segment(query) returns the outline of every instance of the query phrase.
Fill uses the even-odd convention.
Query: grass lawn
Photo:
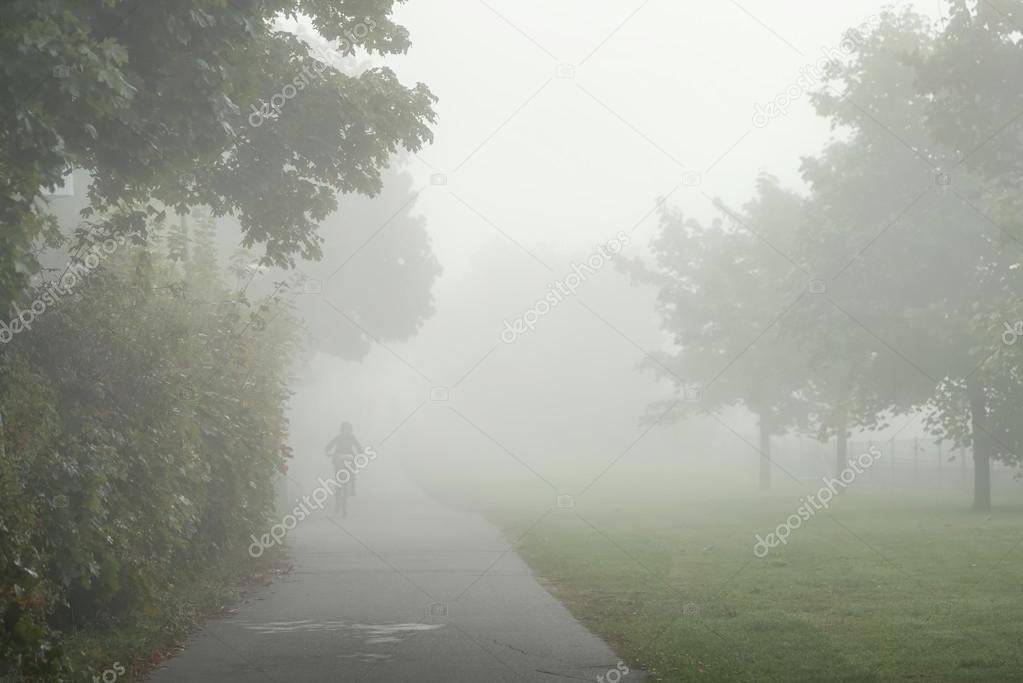
[[[555,491],[508,457],[439,463],[436,459],[411,459],[405,466],[439,500],[486,515],[501,527],[546,586],[589,628],[603,637],[628,664],[647,670],[654,681],[849,681],[1023,681],[1023,505],[998,505],[990,515],[970,512],[970,480],[964,479],[961,493],[945,498],[884,498],[851,491],[834,499],[761,560],[753,556],[754,534],[765,536],[795,512],[803,497],[822,486],[816,481],[796,483],[779,475],[769,496],[756,493],[756,471],[692,470],[661,458],[635,458],[587,486],[602,470],[588,462],[542,461],[542,474],[573,498],[574,507],[557,508]],[[997,502],[1023,499],[1016,489],[1002,491]]]
[[[753,557],[753,534],[767,534],[792,513],[799,501],[786,497],[692,503],[634,502],[615,507],[589,506],[553,510],[535,525],[536,514],[505,508],[494,514],[519,545],[522,556],[581,621],[606,639],[628,663],[648,670],[657,681],[1023,681],[1023,507],[999,508],[989,515],[970,513],[962,500],[896,500],[847,495],[832,502],[830,511],[817,513],[763,560]]]

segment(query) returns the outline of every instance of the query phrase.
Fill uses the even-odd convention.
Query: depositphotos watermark
[[[608,670],[605,674],[597,675],[596,680],[600,683],[618,683],[630,674],[630,669],[623,661],[619,661],[614,668]]]
[[[6,344],[13,340],[14,335],[24,330],[30,330],[35,319],[45,313],[47,309],[58,304],[63,297],[70,295],[79,282],[98,267],[102,261],[127,243],[127,238],[123,233],[100,242],[93,243],[84,257],[78,257],[68,265],[63,274],[56,281],[44,283],[33,291],[34,299],[28,307],[22,309],[16,303],[12,303],[14,316],[9,323],[0,320],[0,343]]]
[[[1023,335],[1023,320],[1013,323],[1005,322],[1004,325],[1005,330],[1002,335],[1002,340],[1004,344],[1009,346],[1014,345]]]
[[[755,535],[756,542],[753,547],[755,557],[762,559],[780,543],[785,545],[792,532],[815,515],[817,511],[829,508],[828,504],[838,492],[853,483],[856,477],[877,462],[883,455],[877,447],[872,447],[862,454],[839,474],[838,478],[823,478],[825,486],[819,489],[817,493],[807,497],[797,509],[795,514],[790,515],[783,524],[778,525],[774,532],[769,533],[765,539],[758,534]]]
[[[92,676],[93,683],[114,683],[127,672],[125,668],[120,662],[115,661],[111,667],[103,671],[101,674]]]
[[[252,112],[247,119],[251,127],[259,127],[272,115],[279,115],[285,104],[308,86],[313,79],[320,78],[331,65],[335,56],[348,54],[357,41],[366,37],[378,24],[368,17],[365,22],[361,22],[344,34],[340,41],[340,51],[325,51],[318,47],[310,46],[310,51],[314,56],[314,66],[307,65],[302,68],[300,74],[296,76],[267,102],[260,101],[261,106],[251,105]]]
[[[631,241],[626,233],[619,231],[615,237],[597,246],[597,251],[589,256],[582,265],[572,263],[573,272],[566,276],[564,282],[560,280],[548,286],[549,290],[545,297],[537,301],[534,307],[512,321],[504,320],[505,328],[501,336],[504,342],[510,344],[527,331],[534,330],[539,318],[547,314],[568,296],[573,295],[588,276],[593,275],[624,249]]]
[[[880,17],[873,15],[855,28],[847,32],[839,47],[821,47],[822,57],[813,63],[804,65],[798,72],[798,77],[766,104],[756,103],[752,119],[753,125],[757,128],[765,128],[772,120],[786,115],[791,105],[802,98],[810,91],[823,82],[828,64],[853,56],[859,45],[880,23]]]
[[[347,484],[378,455],[372,447],[366,447],[363,453],[357,453],[336,472],[333,478],[328,479],[318,478],[319,485],[311,494],[302,497],[302,502],[295,506],[291,512],[283,517],[280,523],[273,525],[267,533],[258,538],[254,535],[249,536],[253,542],[248,549],[250,556],[257,559],[268,549],[282,542],[288,531],[293,530],[299,522],[303,521],[312,514],[312,509],[322,510],[326,501],[339,489]]]

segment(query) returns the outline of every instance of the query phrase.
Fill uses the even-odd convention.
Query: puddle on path
[[[361,641],[363,645],[378,645],[399,644],[407,637],[413,634],[442,628],[444,624],[401,623],[389,624],[368,624],[337,621],[296,620],[258,623],[239,621],[235,623],[244,629],[263,635],[274,635],[300,633],[339,633],[343,637]],[[390,659],[391,653],[385,654],[365,652],[353,652],[339,655],[343,658],[352,658],[367,663]]]
[[[248,630],[263,634],[326,632],[349,631],[363,634],[371,638],[382,638],[391,639],[383,642],[389,642],[400,639],[400,634],[434,630],[442,627],[442,624],[401,623],[395,624],[372,624],[352,623],[341,621],[325,621],[300,620],[290,621],[255,623],[243,621],[235,622],[240,626]]]

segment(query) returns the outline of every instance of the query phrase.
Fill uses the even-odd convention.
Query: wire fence
[[[921,437],[883,441],[873,440],[849,440],[847,455],[850,462],[875,447],[882,453],[880,459],[856,477],[854,488],[865,491],[931,491],[935,492],[958,491],[973,487],[974,467],[972,449],[959,447],[950,442]],[[772,460],[807,481],[836,476],[837,439],[822,443],[810,437],[789,437],[772,439]],[[992,460],[991,467],[993,489],[1023,492],[1023,480],[1019,479],[1020,468]]]

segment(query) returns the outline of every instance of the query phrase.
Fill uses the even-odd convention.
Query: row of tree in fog
[[[975,464],[974,506],[990,508],[990,464],[993,459],[1016,464],[1023,449],[1023,378],[1018,370],[1023,341],[1015,344],[1017,321],[1023,320],[1019,181],[1023,170],[1019,136],[993,137],[1013,121],[1002,112],[1023,112],[1023,100],[1010,81],[1022,68],[1018,29],[998,12],[957,1],[941,32],[910,10],[885,13],[872,33],[846,36],[855,48],[849,58],[829,64],[824,86],[811,100],[818,113],[830,120],[835,135],[822,152],[802,160],[801,173],[809,190],[803,194],[783,188],[773,176],[761,175],[753,198],[740,209],[716,203],[721,216],[706,226],[663,203],[651,261],[634,260],[625,265],[636,281],[656,286],[662,327],[673,336],[677,351],[652,357],[648,366],[676,383],[679,393],[698,387],[700,403],[668,401],[652,406],[651,418],[690,413],[678,406],[710,411],[742,404],[760,418],[761,487],[770,486],[770,435],[793,431],[838,439],[836,471],[847,466],[849,431],[898,427],[919,414],[933,434],[972,447]]]

